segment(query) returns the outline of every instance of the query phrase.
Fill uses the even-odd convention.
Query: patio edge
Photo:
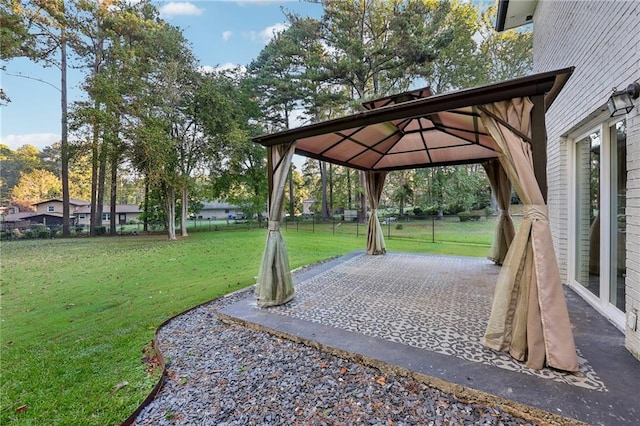
[[[226,314],[217,311],[216,315],[224,324],[237,325],[256,331],[263,332],[317,349],[329,354],[334,355],[367,366],[375,368],[388,375],[399,377],[406,377],[452,395],[459,399],[477,402],[496,407],[512,415],[544,425],[557,425],[566,426],[570,425],[583,426],[589,424],[572,418],[558,415],[538,408],[465,386],[453,383],[372,357],[332,346],[314,340]]]

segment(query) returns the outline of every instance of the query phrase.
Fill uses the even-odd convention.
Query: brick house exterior
[[[548,141],[548,204],[554,242],[563,280],[622,331],[625,335],[625,347],[640,360],[640,325],[637,320],[640,310],[640,99],[634,99],[635,108],[625,115],[611,117],[606,104],[615,86],[619,90],[640,81],[640,1],[535,1],[527,0],[522,2],[498,2],[503,9],[502,22],[499,14],[497,29],[502,30],[532,21],[534,26],[534,73],[575,66],[573,75],[546,114]],[[521,13],[521,23],[513,17],[521,11],[509,8],[511,3],[528,10]]]

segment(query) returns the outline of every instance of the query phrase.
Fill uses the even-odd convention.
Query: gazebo
[[[567,371],[578,371],[577,356],[547,215],[546,142],[545,113],[572,73],[573,67],[435,96],[427,89],[415,90],[364,103],[366,111],[351,115],[259,137],[252,139],[267,148],[269,192],[269,220],[267,240],[259,274],[256,295],[260,307],[284,304],[293,298],[294,290],[286,249],[280,229],[285,181],[294,153],[360,170],[366,174],[366,191],[371,213],[369,221],[366,252],[371,255],[384,255],[386,247],[376,212],[387,172],[394,170],[474,163],[483,163],[501,211],[491,258],[502,266],[496,286],[492,309],[483,342],[488,348],[507,351],[530,368],[539,369],[545,365]],[[508,211],[512,184],[524,205],[523,222],[516,234]]]

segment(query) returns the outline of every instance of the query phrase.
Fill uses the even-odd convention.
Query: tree
[[[392,198],[397,204],[399,208],[399,215],[402,217],[404,214],[404,208],[407,202],[413,204],[412,200],[414,193],[411,183],[407,176],[411,172],[402,171],[398,173],[400,180],[400,184],[394,188]]]
[[[530,29],[513,29],[501,32],[496,32],[493,27],[496,11],[495,5],[481,15],[481,32],[483,39],[480,48],[481,56],[484,60],[484,68],[485,74],[484,79],[486,83],[496,82],[519,77],[529,74],[533,71],[533,35]]]
[[[32,205],[39,202],[50,198],[59,197],[61,194],[61,182],[54,174],[48,171],[40,169],[38,169],[25,173],[20,172],[20,177],[18,183],[13,189],[11,195],[11,200],[12,204],[19,206],[22,210],[26,208],[30,210]]]
[[[148,41],[154,40],[145,46],[148,50],[146,59],[152,64],[143,78],[144,84],[137,96],[132,109],[135,113],[130,126],[133,164],[145,175],[151,189],[157,188],[162,197],[162,202],[166,217],[168,238],[175,241],[176,194],[180,192],[187,195],[190,181],[190,172],[200,157],[197,151],[204,143],[198,123],[194,115],[197,109],[195,94],[200,81],[196,73],[197,64],[189,46],[180,30],[164,23],[148,34]],[[187,201],[183,201],[183,222],[186,218]],[[185,221],[182,227],[186,229]]]
[[[406,71],[419,66],[424,67],[434,59],[437,49],[447,45],[451,41],[448,32],[441,29],[442,19],[446,16],[447,2],[405,2],[399,1],[379,2],[371,0],[353,0],[340,2],[323,1],[324,13],[322,19],[322,38],[327,47],[325,66],[332,80],[338,82],[349,89],[353,100],[352,109],[362,109],[355,103],[409,89],[412,75]],[[363,173],[359,173],[357,190],[359,215],[362,221],[366,218],[366,199],[364,191],[365,181]]]
[[[265,114],[265,129],[270,130],[286,129],[292,127],[294,116],[296,121],[315,122],[333,117],[337,114],[343,114],[345,110],[344,105],[350,100],[342,86],[336,85],[332,73],[327,67],[325,46],[322,39],[321,23],[314,19],[301,17],[291,13],[287,13],[289,25],[285,31],[276,35],[261,52],[258,58],[248,67],[259,100]],[[322,215],[325,220],[330,218],[326,186],[328,181],[327,164],[322,164],[319,169],[322,176],[322,189],[318,195],[322,200]],[[289,181],[290,190],[294,186],[294,182]],[[290,194],[290,205],[295,195]]]
[[[146,50],[137,46],[145,33],[154,25],[154,8],[150,7],[147,2],[133,3],[106,0],[97,2],[78,1],[74,23],[78,31],[78,36],[73,43],[73,47],[82,59],[84,67],[88,71],[83,87],[90,99],[76,103],[75,108],[76,127],[87,125],[91,128],[90,133],[92,183],[91,194],[90,233],[94,236],[96,227],[101,221],[105,195],[106,176],[110,167],[110,209],[111,215],[110,232],[115,234],[115,210],[117,173],[120,161],[125,149],[121,139],[121,121],[127,106],[126,95],[131,95],[131,88],[141,77],[137,74],[141,67],[135,63],[144,63],[144,55],[139,55]],[[125,42],[133,40],[133,44]]]
[[[29,173],[36,169],[41,167],[38,149],[31,145],[24,145],[16,150],[12,150],[6,145],[0,144],[0,178],[1,184],[0,188],[3,204],[10,201],[10,195],[13,189],[18,183],[21,173]]]
[[[220,197],[240,206],[248,217],[257,216],[260,224],[262,220],[262,214],[266,211],[267,191],[266,150],[261,146],[253,143],[250,138],[261,133],[261,128],[257,125],[261,120],[260,110],[254,99],[255,82],[250,78],[244,78],[236,74],[229,75],[219,74],[210,76],[212,87],[209,95],[206,109],[201,110],[204,114],[203,125],[210,142],[209,146],[216,152],[209,152],[209,165],[212,194],[214,198]]]
[[[418,35],[426,38],[430,47],[430,60],[425,62],[416,61],[411,68],[414,75],[424,79],[435,93],[442,93],[453,90],[475,86],[485,82],[483,59],[476,40],[480,27],[479,11],[473,3],[454,0],[442,5],[433,11],[434,21],[438,23],[438,29],[421,21],[414,23],[414,32],[409,32],[410,37]],[[430,33],[435,30],[439,36],[433,37]],[[426,7],[417,2],[412,6],[421,7]],[[425,15],[413,15],[412,20]]]
[[[23,2],[9,1],[4,0],[2,4],[2,17],[10,22],[9,50],[3,51],[2,57],[11,57],[24,56],[41,63],[45,66],[54,66],[59,68],[60,72],[61,136],[61,164],[63,211],[63,236],[69,236],[69,197],[68,174],[67,79],[67,45],[69,38],[74,36],[67,31],[69,16],[74,14],[68,10],[64,0],[50,0],[45,2],[38,0],[28,0]]]

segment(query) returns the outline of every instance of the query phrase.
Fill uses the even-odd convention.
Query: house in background
[[[235,220],[244,218],[244,213],[241,207],[220,201],[202,201],[203,206],[201,210],[194,215],[196,219],[211,220]]]
[[[4,229],[25,228],[35,224],[42,224],[46,226],[62,226],[63,210],[63,203],[61,198],[54,198],[34,204],[36,212],[22,212],[4,216],[2,221]],[[89,226],[90,222],[90,202],[76,199],[70,199],[69,210],[70,224],[73,226]],[[116,210],[117,218],[116,223],[119,225],[140,221],[139,217],[141,212],[138,206],[132,205],[117,205]],[[100,225],[109,226],[110,222],[110,206],[107,205],[103,207],[102,221]]]
[[[62,198],[52,198],[54,199],[45,200],[40,202],[33,205],[36,209],[36,214],[58,214],[62,217],[63,209],[63,202]],[[69,199],[69,212],[70,216],[74,215],[76,210],[80,207],[84,206],[88,206],[91,204],[87,201],[76,199]]]
[[[116,205],[116,225],[123,225],[131,223],[137,223],[141,222],[140,215],[142,212],[137,205]],[[86,206],[82,206],[75,210],[76,219],[75,224],[81,226],[90,226],[90,205]],[[103,226],[110,226],[110,206],[106,205],[103,208],[101,224]]]
[[[499,0],[496,29],[500,31],[533,22],[534,73],[575,66],[573,74],[546,114],[547,144],[548,203],[554,243],[563,279],[571,288],[620,329],[625,334],[625,347],[640,360],[640,326],[637,321],[640,308],[640,96],[640,1],[584,1],[576,2],[527,0],[515,1]],[[612,113],[607,104],[615,89],[627,98],[628,106],[636,106]]]
[[[34,224],[42,224],[46,226],[62,226],[63,220],[63,202],[61,198],[56,198],[42,201],[33,205],[37,211],[33,212],[30,212],[22,218],[24,221],[20,227],[25,227]],[[71,224],[75,224],[75,212],[78,208],[90,204],[83,200],[73,199],[69,199],[69,216]]]
[[[313,210],[314,204],[316,203],[316,199],[314,198],[309,198],[304,200],[303,201],[302,203],[303,209],[302,213],[305,217],[308,216],[314,215],[315,212]]]

